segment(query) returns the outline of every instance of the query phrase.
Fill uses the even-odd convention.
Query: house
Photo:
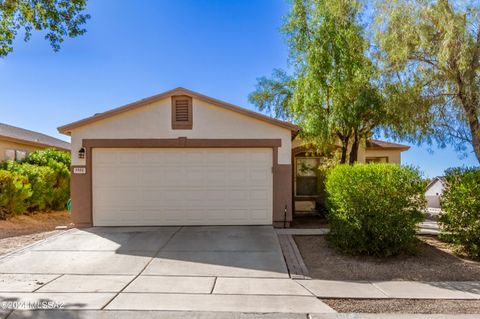
[[[0,123],[0,161],[11,160],[21,160],[33,151],[48,148],[52,148],[63,151],[70,151],[70,145],[69,143],[53,137],[40,133],[13,126],[2,123]]]
[[[427,200],[427,207],[430,208],[441,208],[440,203],[441,197],[443,193],[443,191],[445,187],[445,181],[443,177],[435,177],[429,184],[426,189],[425,196]]]
[[[301,154],[293,147],[299,128],[293,124],[275,119],[183,88],[177,88],[58,128],[59,132],[72,136],[72,170],[71,185],[72,217],[76,226],[201,225],[263,225],[288,226],[292,219],[293,197],[293,164]],[[368,156],[394,162],[400,160],[398,147],[373,141],[370,150],[366,150],[363,161],[367,161]]]

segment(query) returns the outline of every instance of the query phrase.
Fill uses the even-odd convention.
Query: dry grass
[[[480,300],[430,300],[408,299],[382,299],[378,300],[358,299],[323,299],[321,300],[337,311],[344,313],[381,313],[426,314],[480,314]]]
[[[324,236],[295,236],[295,240],[312,278],[328,280],[402,280],[425,281],[480,281],[480,262],[461,258],[455,255],[446,244],[440,241],[436,237],[420,236],[420,242],[416,255],[410,256],[399,256],[387,258],[382,258],[359,256],[346,256],[339,253],[330,247]]]
[[[71,222],[70,214],[64,210],[60,212],[42,212],[17,216],[6,220],[0,220],[0,255],[2,255],[42,239],[46,238],[59,232],[60,231],[54,229],[58,226],[68,226]]]

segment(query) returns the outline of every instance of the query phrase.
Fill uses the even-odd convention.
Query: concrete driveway
[[[22,308],[31,309],[43,308],[129,310],[218,311],[309,313],[333,311],[298,283],[290,279],[278,241],[277,235],[271,226],[208,226],[204,227],[133,227],[74,229],[35,245],[23,251],[0,260],[0,300],[4,308]],[[37,301],[50,302],[47,306]]]

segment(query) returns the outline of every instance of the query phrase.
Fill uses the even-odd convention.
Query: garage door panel
[[[249,155],[249,160],[252,164],[259,165],[265,165],[270,159],[270,155],[264,152],[251,152],[247,155]]]
[[[133,188],[98,188],[96,193],[98,197],[102,199],[99,204],[106,206],[124,207],[126,205],[136,205],[139,200],[142,196],[142,192],[137,189]],[[122,196],[117,195],[121,192]]]
[[[115,168],[109,167],[102,167],[97,170],[95,174],[96,180],[96,186],[101,187],[116,187],[127,186],[131,187],[134,186],[138,186],[140,181],[139,176],[142,170],[134,168],[127,170],[123,169],[120,167]]]
[[[213,169],[210,168],[206,170],[206,185],[209,185],[213,187],[217,186],[226,186],[227,184],[227,177],[225,172],[226,171],[221,168],[217,168]]]
[[[93,162],[93,213],[94,225],[100,226],[181,225],[227,225],[272,224],[272,149],[93,149]]]
[[[100,165],[104,164],[108,166],[113,162],[116,162],[117,160],[117,153],[115,152],[103,152],[101,153],[97,153],[95,157],[95,161],[96,165]]]
[[[166,182],[165,173],[165,169],[161,167],[156,166],[152,166],[148,167],[142,167],[141,170],[141,174],[140,179],[142,183],[144,186],[159,187],[164,186],[168,186],[168,183]]]
[[[187,185],[194,186],[200,186],[204,185],[205,177],[206,179],[205,172],[205,171],[203,167],[193,167],[191,168],[186,168],[184,172],[184,177]]]
[[[140,154],[139,152],[119,152],[118,155],[118,163],[121,164],[134,164],[139,162],[139,158]]]

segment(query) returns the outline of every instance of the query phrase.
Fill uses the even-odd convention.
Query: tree
[[[376,71],[367,54],[368,45],[363,36],[363,30],[358,20],[360,6],[357,0],[295,0],[291,11],[282,30],[287,35],[291,59],[296,74],[289,76],[283,71],[275,70],[271,79],[263,77],[258,80],[256,91],[250,95],[250,101],[263,111],[269,111],[278,116],[292,120],[302,127],[301,136],[304,140],[317,146],[320,151],[327,152],[339,142],[341,146],[341,162],[346,163],[350,148],[350,163],[356,162],[360,141],[368,137],[373,129],[383,122],[383,103],[381,95],[374,82]]]
[[[24,37],[25,41],[29,40],[33,30],[47,30],[45,38],[49,41],[54,51],[58,51],[65,37],[75,37],[83,34],[87,31],[82,26],[90,16],[83,13],[86,5],[86,0],[0,0],[0,57],[6,57],[13,49],[13,43],[19,30],[23,30],[25,35]]]
[[[401,138],[407,138],[421,142],[435,140],[442,146],[448,143],[452,144],[459,150],[464,151],[467,144],[472,145],[475,154],[480,163],[480,5],[477,0],[460,2],[448,0],[378,0],[378,17],[376,23],[376,40],[379,49],[378,56],[383,65],[384,81],[389,98],[388,114],[396,114],[389,131]]]

